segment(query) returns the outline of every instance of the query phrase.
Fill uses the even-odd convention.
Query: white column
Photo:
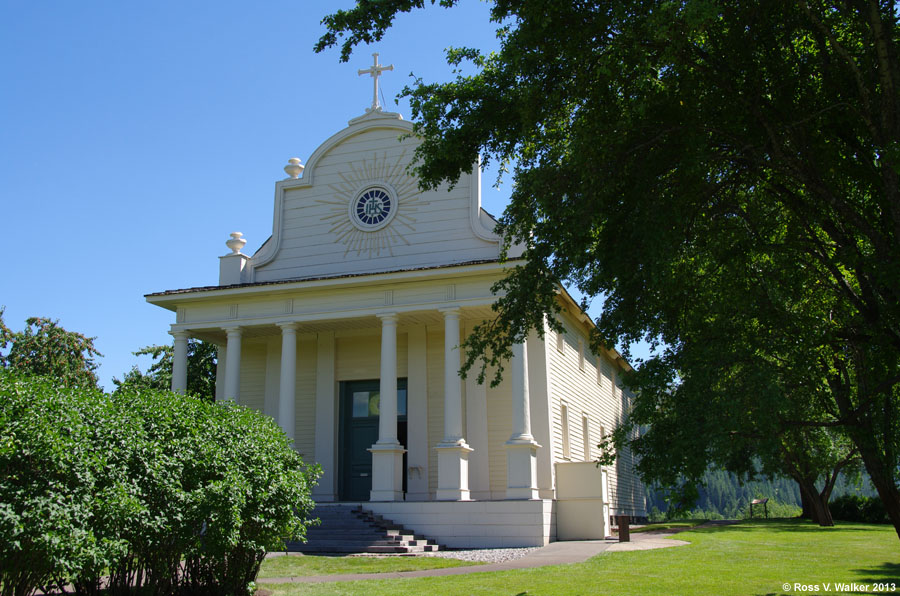
[[[216,369],[215,400],[218,402],[223,401],[224,395],[226,372],[227,348],[225,344],[217,344],[217,352],[216,356],[217,362]]]
[[[552,433],[550,404],[550,368],[548,364],[548,350],[556,350],[533,330],[529,333],[526,346],[528,364],[529,396],[531,419],[530,430],[536,442],[545,445],[550,445]],[[536,456],[537,475],[536,479],[541,499],[554,499],[554,476],[555,470],[550,449],[538,449]],[[551,333],[546,332],[545,338],[553,337]]]
[[[237,401],[239,397],[240,379],[241,347],[242,330],[240,326],[223,327],[227,335],[227,348],[226,375],[224,399],[228,400]]]
[[[527,353],[522,342],[512,345],[511,376],[512,402],[512,421],[513,431],[510,440],[532,440],[530,417],[530,401],[527,371]]]
[[[277,323],[282,331],[282,341],[280,375],[280,386],[278,404],[278,423],[289,439],[294,442],[295,436],[295,382],[296,378],[297,322]]]
[[[397,326],[398,318],[396,314],[379,315],[382,322],[380,377],[380,397],[379,436],[377,444],[393,445],[398,444],[397,435],[397,355],[396,351],[397,339]]]
[[[407,501],[429,501],[429,459],[428,430],[427,331],[424,323],[409,327],[407,334],[408,340],[407,356],[408,362],[407,416],[407,442],[405,446],[408,450],[407,461]]]
[[[183,394],[187,392],[187,370],[188,348],[188,339],[189,335],[187,331],[169,331],[174,338],[174,348],[172,374],[171,391]]]
[[[464,441],[462,429],[462,400],[461,389],[462,381],[459,376],[460,360],[459,340],[460,336],[459,308],[441,309],[444,317],[444,438],[436,447],[438,454],[438,487],[436,495],[437,500],[470,500],[468,464],[468,455],[472,450]]]
[[[402,486],[403,467],[402,462],[402,455],[405,451],[397,439],[397,327],[398,317],[396,313],[387,313],[379,316],[382,322],[379,434],[378,440],[369,450],[372,454],[372,487],[370,499],[374,501],[394,501],[403,499]]]
[[[265,342],[265,369],[263,380],[263,395],[262,412],[277,422],[279,418],[279,404],[281,372],[281,348],[282,338],[278,336],[271,336]]]
[[[462,409],[461,380],[458,372],[461,364],[459,347],[460,327],[459,318],[460,310],[456,308],[440,310],[444,315],[444,433],[443,444],[465,444],[462,431]]]
[[[530,405],[529,400],[527,354],[524,343],[517,343],[512,346],[511,372],[512,406],[512,435],[505,445],[507,452],[507,499],[538,499],[538,492],[536,478],[536,451],[540,446],[534,441],[530,426]]]

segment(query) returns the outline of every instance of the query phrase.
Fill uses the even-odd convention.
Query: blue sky
[[[490,50],[497,44],[486,3],[471,0],[450,11],[435,7],[398,18],[382,43],[357,49],[349,63],[340,63],[337,47],[317,55],[311,49],[324,30],[320,19],[334,9],[352,7],[353,1],[240,3],[231,1],[87,2],[4,0],[0,3],[0,217],[0,235],[8,258],[0,278],[0,305],[6,305],[5,322],[19,330],[28,316],[56,317],[65,328],[93,336],[101,353],[100,381],[107,389],[133,365],[148,366],[130,353],[143,346],[171,342],[167,331],[175,315],[145,302],[144,293],[218,283],[218,256],[228,253],[224,243],[231,231],[241,231],[248,242],[244,252],[252,254],[271,233],[274,186],[290,156],[306,161],[316,147],[371,104],[371,78],[356,73],[371,64],[373,50],[396,69],[381,78],[387,108],[410,117],[408,104],[393,105],[393,98],[414,74],[430,81],[448,80],[452,75],[443,58],[446,47],[468,45]],[[509,195],[509,183],[499,189],[483,189],[484,208],[499,215]]]

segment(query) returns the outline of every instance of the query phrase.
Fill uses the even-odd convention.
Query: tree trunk
[[[821,526],[833,526],[834,524],[828,505],[827,500],[823,499],[823,495],[819,493],[815,486],[814,479],[799,477],[794,477],[800,488],[802,499],[810,506],[811,520]]]
[[[867,472],[883,503],[889,519],[900,539],[900,491],[894,482],[891,474],[885,470],[879,453],[869,449],[868,441],[856,441]]]
[[[894,413],[892,388],[885,389],[883,395],[883,405],[879,417],[874,415],[880,412],[859,414],[850,398],[850,384],[846,367],[840,360],[835,359],[835,369],[844,371],[842,375],[830,378],[829,383],[841,416],[850,422],[846,427],[846,431],[856,447],[863,462],[865,468],[883,503],[889,519],[900,539],[900,491],[896,483],[897,454],[891,428],[897,419]],[[860,398],[869,397],[865,391],[859,390]],[[860,371],[865,371],[865,366],[859,366]]]
[[[814,521],[813,516],[813,507],[806,493],[803,489],[801,484],[798,480],[798,485],[800,485],[800,491],[802,511],[800,515],[800,519],[808,519]]]

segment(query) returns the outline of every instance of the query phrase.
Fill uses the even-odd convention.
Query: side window
[[[568,407],[564,402],[561,406],[561,420],[562,444],[563,458],[567,459],[571,459],[570,446],[570,438],[568,414]]]
[[[602,424],[597,427],[597,434],[595,438],[595,442],[599,444],[604,438],[605,430]]]
[[[590,433],[590,423],[587,414],[583,414],[582,419],[582,429],[584,457],[584,461],[592,461],[591,455],[593,443]]]

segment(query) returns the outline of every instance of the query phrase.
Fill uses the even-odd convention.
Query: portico
[[[382,304],[361,316],[358,308],[344,318],[333,312],[330,321],[315,313],[283,313],[270,317],[244,316],[247,322],[200,320],[208,306],[182,306],[184,322],[173,324],[171,333],[175,339],[173,390],[182,392],[187,385],[187,337],[195,337],[221,345],[217,398],[253,406],[261,404],[302,452],[311,447],[325,474],[316,496],[320,500],[340,500],[342,406],[340,384],[354,381],[377,380],[377,439],[367,448],[371,456],[371,489],[365,501],[405,501],[420,500],[471,501],[473,483],[477,493],[494,498],[538,498],[533,455],[538,446],[531,435],[525,359],[513,360],[509,417],[515,421],[507,437],[508,481],[502,496],[483,474],[470,480],[470,457],[484,470],[491,466],[486,425],[473,425],[474,443],[484,446],[483,453],[475,453],[463,432],[467,404],[473,416],[486,417],[486,404],[476,396],[486,390],[480,386],[469,404],[465,403],[466,383],[460,376],[462,331],[484,318],[488,311],[475,295],[460,304],[441,302],[427,306],[404,304],[404,295],[420,295],[435,283],[423,280],[396,286],[392,293],[393,310],[383,310],[384,294],[374,289]],[[402,444],[398,439],[398,379],[405,381],[403,410],[408,430]],[[314,420],[314,431],[332,430],[335,437],[330,443],[318,433],[298,437],[298,420]],[[226,310],[248,316],[254,308],[264,313],[268,306],[251,300]],[[262,388],[254,383],[260,375],[253,361],[267,363]],[[429,443],[427,430],[440,424],[440,440]],[[352,361],[377,345],[370,363]],[[314,389],[314,394],[298,395],[298,385]],[[322,289],[304,288],[299,295],[318,292]],[[435,471],[436,486],[427,486]],[[298,384],[298,369],[306,381]],[[514,353],[525,353],[520,344]],[[248,349],[251,358],[241,360]]]

